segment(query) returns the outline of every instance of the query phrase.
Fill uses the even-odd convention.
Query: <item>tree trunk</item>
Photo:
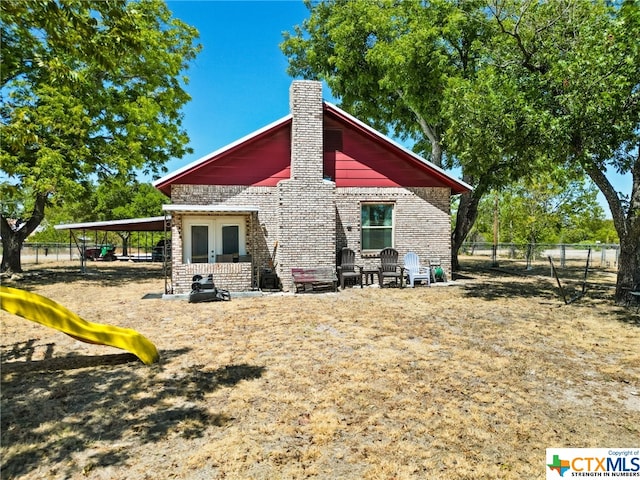
[[[481,199],[485,192],[485,189],[479,185],[472,191],[461,194],[460,202],[458,208],[455,227],[452,233],[452,270],[457,272],[460,268],[458,254],[461,247],[468,234],[471,230],[476,220],[478,212],[478,206]]]
[[[21,251],[23,240],[20,240],[20,235],[9,227],[7,228],[2,228],[2,243],[3,251],[2,262],[0,268],[2,272],[15,273],[22,272],[21,265]],[[7,223],[3,216],[2,223]]]
[[[640,149],[631,168],[632,180],[632,187],[628,207],[626,212],[623,204],[614,188],[606,177],[604,173],[597,165],[589,164],[585,165],[585,170],[603,194],[610,208],[615,228],[620,240],[620,252],[615,294],[615,303],[619,305],[627,305],[630,301],[629,291],[640,286]]]
[[[632,300],[629,292],[640,289],[640,242],[627,239],[621,240],[620,247],[620,253],[618,261],[618,269],[615,294],[615,302],[619,305],[626,305],[630,304]]]
[[[3,252],[2,261],[0,265],[0,271],[4,272],[15,273],[22,272],[21,263],[21,252],[22,246],[27,237],[37,228],[44,219],[44,213],[48,195],[46,194],[37,194],[35,200],[35,204],[30,218],[25,222],[14,227],[10,225],[7,218],[0,214],[0,234],[2,238]]]
[[[130,232],[117,232],[120,237],[122,241],[122,255],[124,256],[128,256],[128,249],[130,234]]]

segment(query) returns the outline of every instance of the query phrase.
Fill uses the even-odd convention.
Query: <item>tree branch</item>
[[[495,8],[489,8],[498,24],[502,33],[514,39],[523,57],[521,64],[524,67],[528,70],[534,72],[545,73],[549,68],[539,65],[535,65],[532,60],[535,51],[529,51],[524,44],[522,37],[520,34],[519,29],[524,13],[529,7],[529,3],[524,5],[516,22],[513,31],[509,31],[504,24],[503,20],[498,13],[502,10],[498,6],[496,1]]]
[[[431,162],[440,167],[442,167],[442,149],[440,137],[433,126],[430,125],[417,109],[413,107],[410,102],[407,101],[405,96],[402,91],[397,91],[398,95],[402,99],[409,109],[415,116],[418,123],[422,131],[427,137],[431,144]]]
[[[588,175],[598,187],[606,199],[612,214],[612,218],[616,229],[620,237],[627,235],[627,224],[624,209],[621,201],[617,193],[609,180],[606,176],[603,169],[598,166],[595,162],[591,161],[584,164],[583,167]]]

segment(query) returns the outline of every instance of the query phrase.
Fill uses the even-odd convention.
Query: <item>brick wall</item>
[[[439,258],[449,278],[451,274],[449,196],[449,190],[445,188],[335,188],[332,182],[312,184],[282,182],[279,187],[254,187],[181,185],[173,187],[172,196],[180,199],[182,204],[209,204],[246,206],[251,205],[260,208],[247,232],[247,253],[253,256],[254,280],[262,268],[275,264],[285,290],[290,289],[291,267],[318,266],[334,266],[340,250],[346,246],[356,251],[358,263],[368,268],[377,268],[379,260],[371,255],[363,255],[361,248],[361,214],[360,207],[362,202],[393,202],[395,206],[395,246],[401,256],[410,251],[417,253],[424,264],[429,258]],[[174,289],[176,293],[186,293],[190,288],[192,274],[205,272],[193,270],[193,265],[188,268],[182,264],[182,248],[180,240],[171,243],[174,274]],[[213,274],[219,287],[234,290],[239,281],[231,278],[234,273],[223,270],[206,271]],[[182,221],[181,215],[174,215],[174,238],[178,235]],[[251,282],[244,276],[242,291],[250,288]],[[303,190],[306,184],[310,190]]]
[[[335,216],[334,195],[335,187],[332,182],[307,183],[299,181],[283,181],[279,186],[279,213],[278,234],[279,242],[276,260],[278,264],[278,274],[286,291],[292,289],[291,267],[335,267]]]
[[[280,182],[278,186],[278,236],[279,242],[277,257],[278,271],[284,290],[292,289],[291,267],[335,267],[335,208],[334,201],[335,183],[323,180],[323,119],[322,86],[320,82],[310,81],[293,81],[290,91],[290,105],[292,116],[291,161],[291,178]]]
[[[215,205],[231,207],[255,206],[259,209],[258,213],[246,214],[246,252],[253,257],[251,263],[226,264],[228,263],[187,265],[183,263],[182,238],[181,233],[184,215],[174,213],[172,224],[172,284],[174,293],[181,294],[190,292],[191,279],[194,274],[213,273],[217,287],[233,291],[242,291],[251,289],[258,280],[260,269],[269,266],[277,238],[278,226],[277,206],[278,202],[278,191],[276,187],[219,186],[210,185],[173,185],[172,190],[172,199],[174,204],[199,205]]]
[[[451,191],[447,188],[352,188],[337,188],[336,193],[337,225],[336,257],[343,247],[348,247],[356,251],[356,261],[367,269],[377,268],[379,261],[374,255],[361,251],[361,211],[360,207],[362,202],[389,202],[395,204],[394,246],[399,253],[400,259],[409,251],[417,253],[423,263],[432,258],[440,259],[443,268],[450,278],[451,270],[451,232],[449,197]]]
[[[291,148],[291,181],[306,179],[313,182],[319,182],[323,177],[323,119],[322,86],[321,82],[300,80],[292,82],[290,89],[290,111],[292,115]]]

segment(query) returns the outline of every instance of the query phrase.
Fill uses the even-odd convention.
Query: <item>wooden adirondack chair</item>
[[[362,289],[363,284],[362,277],[362,267],[355,264],[355,252],[346,247],[341,250],[341,260],[340,264],[337,268],[338,276],[341,290],[345,288],[345,279],[355,279],[356,283],[359,283]]]
[[[398,262],[398,252],[392,248],[385,248],[380,253],[381,266],[379,267],[378,274],[379,283],[380,287],[383,287],[385,278],[394,278],[399,280],[399,284],[402,289],[403,285],[404,269]]]
[[[409,251],[404,257],[404,264],[405,274],[408,279],[409,286],[414,287],[415,280],[426,280],[426,285],[430,287],[431,279],[431,274],[430,267],[426,266],[421,266],[419,258],[417,254]]]

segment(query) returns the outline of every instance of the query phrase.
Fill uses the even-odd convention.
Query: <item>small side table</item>
[[[374,276],[378,274],[378,270],[362,270],[363,280],[366,285],[370,285],[374,284]]]

